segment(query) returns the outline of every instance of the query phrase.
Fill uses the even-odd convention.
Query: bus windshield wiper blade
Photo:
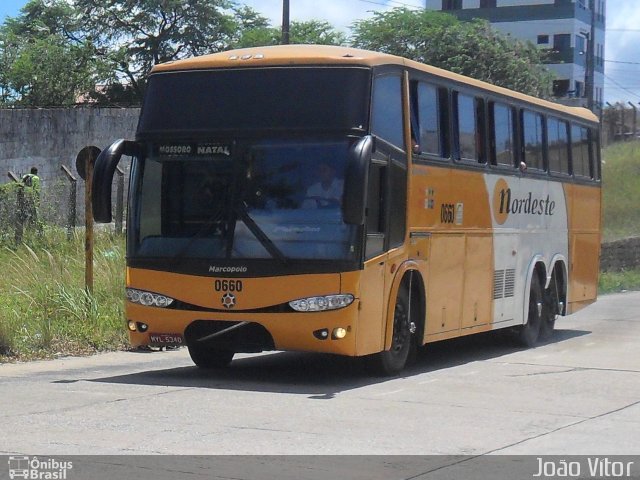
[[[236,213],[239,217],[272,257],[277,259],[286,264],[288,260],[285,256],[259,226],[249,215],[245,206],[241,204],[236,207]]]

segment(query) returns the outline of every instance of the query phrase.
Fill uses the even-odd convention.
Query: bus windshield
[[[134,208],[135,241],[132,257],[230,259],[272,259],[355,260],[357,251],[355,227],[345,224],[342,217],[343,181],[351,139],[337,140],[271,140],[228,144],[216,143],[154,145],[151,154],[140,160],[136,169],[138,191]]]

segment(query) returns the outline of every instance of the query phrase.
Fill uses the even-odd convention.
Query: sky
[[[607,0],[607,32],[605,48],[605,101],[612,103],[631,101],[637,105],[640,101],[640,0]],[[382,11],[399,6],[420,8],[424,0],[290,0],[290,20],[300,20],[321,19],[348,33],[348,28],[354,21],[371,17],[374,11]],[[239,3],[247,4],[271,20],[273,25],[280,25],[282,17],[282,0],[235,0]],[[0,23],[8,16],[18,16],[20,8],[26,4],[28,0],[0,0]]]

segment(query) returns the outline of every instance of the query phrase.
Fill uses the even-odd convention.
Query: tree
[[[246,7],[234,12],[230,0],[75,0],[75,4],[84,21],[84,29],[91,34],[97,47],[103,50],[114,71],[128,84],[138,98],[142,98],[146,76],[155,64],[193,56],[224,51],[232,44],[242,23],[252,21],[262,24],[259,16]]]
[[[72,7],[62,0],[31,0],[22,10],[21,16],[7,20],[0,30],[0,87],[2,91],[2,103],[6,105],[45,106],[71,105],[94,89],[96,83],[106,75],[106,69],[97,56],[93,44],[89,38],[80,34],[79,21]]]
[[[390,11],[374,13],[373,18],[356,22],[353,28],[353,46],[401,56],[534,96],[546,98],[551,97],[553,76],[543,65],[542,54],[534,45],[507,37],[492,29],[486,21],[461,22],[449,14],[423,10],[412,11],[405,8],[398,8]]]
[[[290,25],[290,43],[297,44],[341,45],[346,43],[346,35],[338,31],[329,23],[325,21],[315,20],[307,21],[293,21]],[[281,44],[281,29],[266,25],[255,28],[244,28],[241,32],[241,36],[233,47],[237,48],[276,45]]]

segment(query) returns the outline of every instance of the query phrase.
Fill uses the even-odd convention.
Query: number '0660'
[[[455,211],[455,204],[441,204],[441,223],[454,223]]]
[[[235,292],[241,292],[243,288],[242,280],[215,280],[214,287],[216,291]]]

